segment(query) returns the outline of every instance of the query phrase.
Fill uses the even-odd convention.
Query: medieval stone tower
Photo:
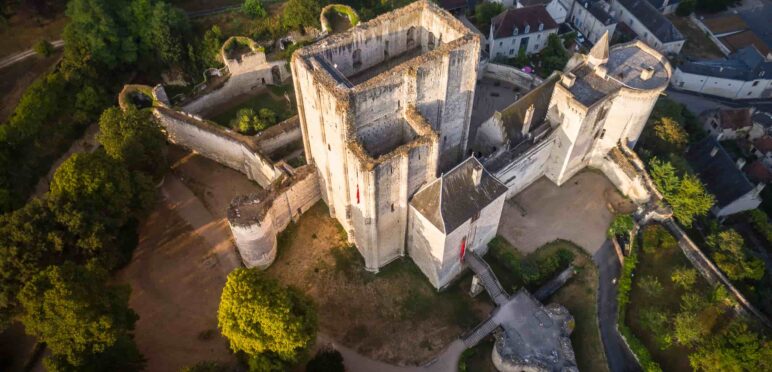
[[[638,139],[649,117],[658,97],[667,86],[671,75],[671,68],[666,58],[643,42],[637,41],[610,47],[606,32],[587,55],[576,53],[560,75],[560,80],[555,84],[545,119],[556,127],[550,162],[545,174],[556,184],[560,185],[586,166],[598,161],[621,141],[632,148]]]
[[[291,64],[307,161],[317,168],[322,197],[364,257],[367,269],[375,271],[391,261],[405,254],[409,198],[423,185],[460,162],[466,154],[480,47],[480,38],[448,13],[428,1],[418,1],[398,10],[383,15],[341,34],[334,35],[296,52]]]

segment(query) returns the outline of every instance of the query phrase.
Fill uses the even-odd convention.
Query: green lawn
[[[211,118],[214,122],[227,127],[231,127],[231,121],[235,118],[238,111],[244,108],[251,108],[256,112],[263,108],[267,108],[273,111],[277,116],[279,122],[287,119],[296,114],[296,109],[294,104],[287,101],[282,94],[276,94],[272,91],[282,92],[283,87],[272,87],[272,89],[256,95],[238,104],[233,106]],[[289,93],[291,99],[295,97],[293,94]]]

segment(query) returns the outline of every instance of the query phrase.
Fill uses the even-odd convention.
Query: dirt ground
[[[130,264],[116,275],[116,281],[132,286],[130,305],[140,316],[135,333],[138,346],[148,361],[146,371],[175,371],[200,361],[217,361],[235,364],[235,359],[228,349],[226,341],[217,330],[216,314],[220,296],[227,274],[240,264],[225,217],[225,209],[233,196],[256,190],[258,186],[247,179],[244,175],[173,145],[168,152],[174,169],[166,177],[159,191],[159,203],[140,228],[140,242]]]
[[[168,156],[173,169],[173,173],[189,188],[216,218],[226,218],[227,209],[232,199],[237,196],[257,192],[261,187],[239,172],[177,146],[170,146]]]
[[[446,346],[489,314],[493,306],[484,294],[472,300],[467,294],[472,276],[467,276],[450,288],[438,294],[408,257],[389,264],[377,274],[364,272],[362,259],[353,247],[343,248],[345,241],[335,220],[331,218],[325,205],[321,202],[304,214],[297,225],[290,225],[286,233],[282,235],[277,260],[266,272],[285,283],[301,289],[313,299],[318,309],[320,332],[362,354],[377,360],[400,365],[413,365],[425,363],[441,352]]]
[[[498,233],[525,254],[531,253],[546,243],[559,239],[568,240],[584,248],[590,255],[594,255],[606,239],[606,231],[615,213],[631,213],[634,209],[634,204],[620,194],[602,173],[590,170],[581,172],[559,187],[546,178],[541,178],[513,198],[507,200],[504,207]]]
[[[49,41],[53,41],[61,39],[61,34],[67,21],[63,13],[63,5],[60,9],[53,9],[51,18],[45,18],[36,16],[29,11],[25,9],[18,10],[8,21],[6,25],[0,28],[0,59],[7,56],[30,49],[40,40],[45,39]]]
[[[61,55],[61,50],[59,50],[47,58],[42,58],[37,56],[31,57],[21,62],[0,69],[0,122],[4,121],[10,117],[17,105],[20,99],[22,94],[31,83],[45,72],[49,70],[59,59]],[[0,40],[4,37],[0,35]]]

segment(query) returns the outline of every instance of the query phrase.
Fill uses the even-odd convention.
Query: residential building
[[[569,18],[570,22],[593,44],[597,42],[606,31],[610,37],[612,37],[616,27],[617,23],[613,16],[609,13],[610,9],[610,5],[603,0],[576,0],[570,10],[571,14]]]
[[[687,62],[676,67],[671,84],[675,88],[732,99],[756,99],[772,97],[772,61],[767,60],[755,47],[747,47],[722,60],[711,60]]]
[[[611,5],[618,22],[627,24],[628,27],[634,31],[638,38],[662,53],[669,54],[678,54],[684,45],[685,39],[678,29],[658,10],[647,0],[612,0]]]
[[[711,211],[717,218],[724,218],[730,215],[753,209],[759,206],[762,200],[760,194],[764,187],[764,183],[753,184],[741,169],[746,161],[742,158],[735,162],[729,154],[714,137],[709,136],[704,139],[690,146],[686,153],[686,158],[692,168],[711,194],[715,196],[716,201]]]
[[[752,141],[751,140],[750,151],[757,159],[762,161],[768,166],[772,166],[772,136],[769,135],[765,135]]]
[[[720,109],[710,110],[700,115],[702,120],[704,129],[718,140],[733,140],[739,138],[757,138],[764,134],[762,129],[754,130],[752,118],[753,108],[743,108],[741,109]]]
[[[506,10],[492,19],[489,41],[489,53],[492,60],[499,58],[511,58],[517,56],[521,49],[527,54],[538,53],[546,46],[549,34],[557,34],[558,26],[543,6],[537,5],[526,7]]]

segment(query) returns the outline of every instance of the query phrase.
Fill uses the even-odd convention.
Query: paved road
[[[15,54],[0,60],[0,68],[6,67],[30,57],[38,54],[32,49],[31,49]],[[56,40],[51,43],[56,50],[64,45],[64,40]]]
[[[738,101],[686,91],[676,90],[670,87],[666,91],[666,95],[677,102],[684,104],[693,114],[698,115],[704,111],[717,108],[736,108],[753,106],[765,111],[772,111],[772,103],[768,100],[758,100]]]
[[[598,267],[599,275],[598,310],[600,331],[610,371],[617,372],[640,371],[637,361],[624,343],[616,328],[617,316],[617,287],[612,281],[619,278],[621,266],[616,254],[610,242],[606,241],[601,248],[593,256],[593,260]]]

